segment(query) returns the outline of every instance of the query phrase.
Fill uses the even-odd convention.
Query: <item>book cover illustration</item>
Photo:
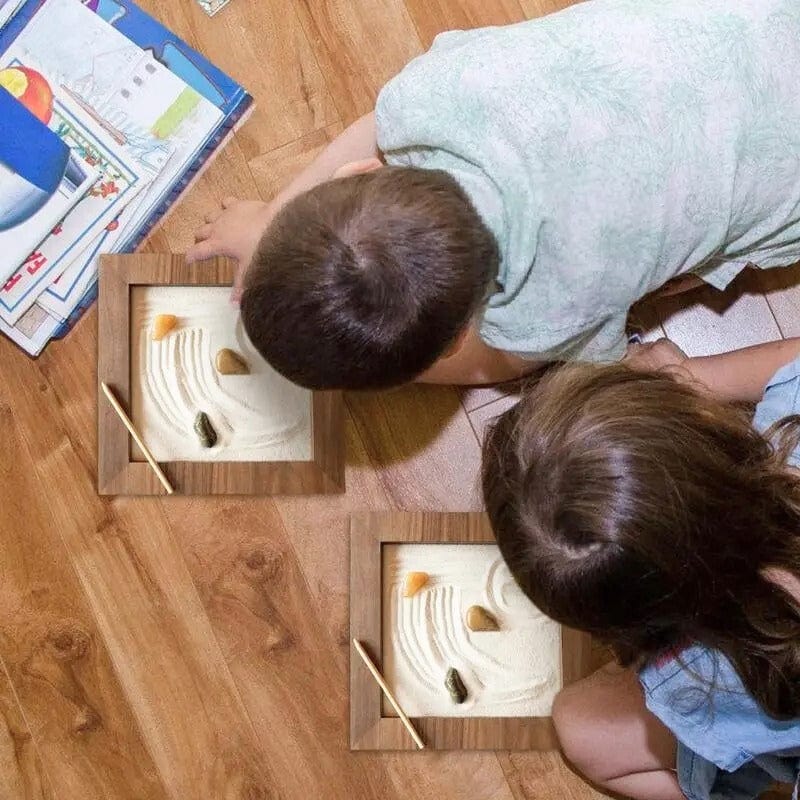
[[[52,95],[43,79],[38,83],[34,98],[27,98],[25,106],[0,86],[0,255],[0,281],[6,281],[45,237],[86,193],[97,178],[97,170],[77,157],[62,140],[46,127],[52,116]]]
[[[141,195],[132,200],[119,217],[109,222],[96,240],[74,260],[58,278],[54,280],[35,301],[52,315],[65,321],[97,278],[99,256],[104,253],[118,252],[117,245],[137,212],[143,199]]]
[[[12,274],[0,289],[0,318],[12,326],[57,276],[97,238],[111,221],[118,217],[131,200],[153,180],[154,173],[139,162],[123,148],[111,141],[83,110],[67,98],[54,97],[49,127],[67,145],[74,156],[98,171],[98,177],[85,195],[36,247],[19,270]],[[0,69],[0,86],[23,67],[13,60],[9,69]]]
[[[152,213],[164,192],[184,173],[202,150],[208,138],[223,119],[221,111],[168,69],[77,0],[47,0],[8,49],[6,57],[37,64],[89,114],[144,164],[157,168],[152,159],[162,160],[164,151],[171,149],[173,153],[151,186],[138,218],[130,223],[136,227]],[[58,36],[64,30],[70,30],[70,37]]]

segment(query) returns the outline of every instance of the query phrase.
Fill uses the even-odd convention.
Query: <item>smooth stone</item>
[[[452,699],[455,704],[461,704],[468,698],[468,691],[458,671],[454,668],[450,667],[447,672],[444,684]]]
[[[406,576],[404,584],[403,597],[408,598],[412,597],[422,588],[428,583],[429,577],[428,573],[422,572],[409,572]]]
[[[194,429],[200,440],[202,446],[206,448],[212,448],[217,443],[218,437],[216,432],[210,421],[208,415],[204,412],[199,412],[195,418]]]
[[[250,369],[248,364],[242,356],[233,350],[227,348],[223,348],[218,351],[216,355],[215,363],[217,371],[221,374],[228,375],[245,375],[250,374]]]
[[[473,631],[479,632],[492,631],[498,631],[500,628],[498,621],[490,612],[480,605],[473,605],[468,609],[466,617],[466,625]]]

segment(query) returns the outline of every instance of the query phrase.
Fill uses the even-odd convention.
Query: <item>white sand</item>
[[[312,456],[311,429],[311,392],[291,384],[271,368],[255,350],[245,334],[237,309],[229,301],[230,289],[225,287],[158,286],[133,288],[131,302],[131,351],[132,419],[158,461],[261,461],[310,460]],[[227,347],[243,355],[252,370],[250,375],[220,375],[214,366],[217,351]],[[202,447],[192,427],[198,411],[206,411],[220,439],[214,448]],[[170,312],[178,317],[178,326],[159,342],[151,341],[154,316]],[[131,452],[138,457],[135,446]]]
[[[388,684],[394,691],[402,708],[411,716],[452,716],[475,717],[516,716],[548,716],[562,683],[560,654],[561,648],[560,626],[538,611],[515,584],[495,545],[402,544],[383,546],[383,668]],[[496,632],[473,632],[465,625],[466,610],[472,605],[482,605],[496,617],[502,630]],[[470,694],[462,705],[454,704],[443,684],[448,667],[457,668]],[[430,573],[430,582],[412,598],[402,598],[404,578],[410,570]],[[388,703],[384,703],[384,715],[394,715]]]

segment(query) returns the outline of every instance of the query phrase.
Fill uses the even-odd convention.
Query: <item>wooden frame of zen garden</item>
[[[495,542],[487,516],[481,513],[389,513],[358,514],[351,519],[350,637],[359,640],[380,668],[382,653],[382,549],[385,544],[421,543],[438,544],[491,544]],[[551,750],[558,746],[550,717],[415,717],[411,721],[429,749]],[[399,717],[383,717],[381,690],[363,661],[351,652],[350,669],[350,746],[352,750],[411,750],[417,747]],[[562,627],[561,669],[564,687],[586,676],[593,670],[592,641],[589,635]]]
[[[122,406],[131,409],[131,290],[137,286],[173,285],[178,286],[231,286],[235,273],[235,264],[225,259],[211,260],[188,266],[182,256],[145,254],[104,256],[101,260],[99,280],[98,379],[98,492],[103,495],[149,495],[163,492],[159,479],[146,461],[133,460],[131,438],[116,413],[101,393],[100,382],[108,384]],[[178,494],[239,494],[284,495],[337,493],[344,491],[344,464],[345,460],[343,399],[340,392],[312,392],[312,457],[311,461],[211,462],[178,461],[163,463],[161,467]]]

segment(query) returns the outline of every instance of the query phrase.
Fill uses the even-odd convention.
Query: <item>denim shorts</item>
[[[793,800],[798,800],[798,759],[794,757],[784,757],[772,756],[745,764],[733,772],[725,772],[687,747],[679,743],[677,754],[677,776],[681,789],[688,800],[756,800],[773,782],[794,783]]]

